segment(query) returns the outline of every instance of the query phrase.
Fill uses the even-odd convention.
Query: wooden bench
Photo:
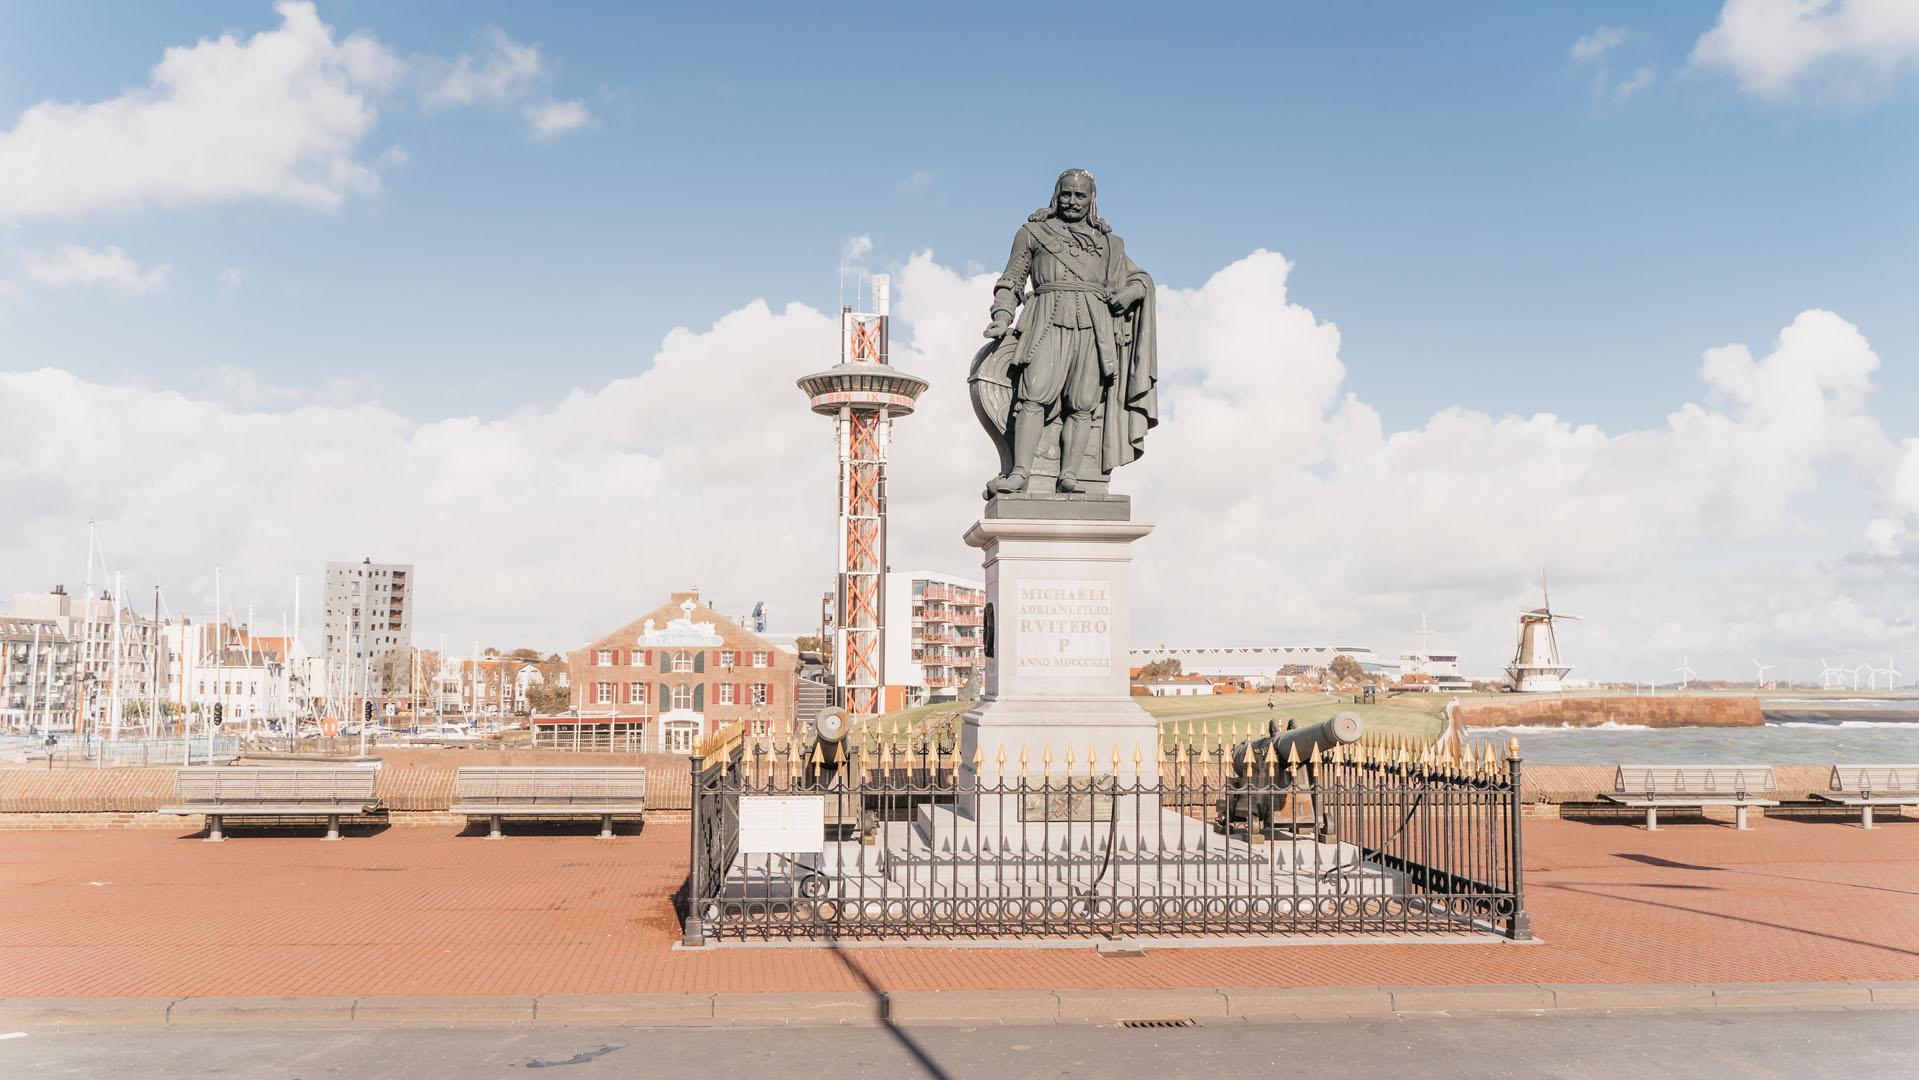
[[[321,767],[197,766],[177,770],[173,805],[161,807],[159,813],[205,815],[209,842],[224,841],[223,820],[228,817],[326,817],[328,840],[340,840],[339,821],[344,814],[366,814],[379,806],[375,797],[376,769],[360,767]]]
[[[1874,829],[1874,806],[1919,806],[1919,764],[1899,765],[1833,765],[1828,791],[1811,793],[1814,798],[1827,802],[1861,808],[1863,829]]]
[[[646,769],[638,767],[538,767],[460,767],[456,780],[456,800],[451,812],[489,819],[489,839],[501,839],[501,819],[507,816],[597,818],[601,821],[600,838],[613,838],[612,822],[615,817],[641,817],[645,807]]]
[[[1778,800],[1760,797],[1778,790],[1771,767],[1708,765],[1666,766],[1622,765],[1617,768],[1614,792],[1597,794],[1604,801],[1646,810],[1646,830],[1658,831],[1657,816],[1660,808],[1703,808],[1707,806],[1734,806],[1737,830],[1748,830],[1747,811],[1749,807],[1778,807]]]

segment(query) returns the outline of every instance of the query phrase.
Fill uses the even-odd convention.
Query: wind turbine
[[[1773,665],[1767,665],[1759,663],[1755,657],[1752,661],[1757,669],[1755,682],[1757,689],[1763,690],[1767,688],[1766,673],[1771,669]]]
[[[1843,674],[1841,669],[1832,666],[1822,657],[1820,675],[1821,689],[1843,689]]]
[[[1897,680],[1903,675],[1896,667],[1895,658],[1889,657],[1887,668],[1882,670],[1888,677],[1888,683],[1887,690],[1894,690],[1898,685]]]
[[[1691,680],[1697,675],[1689,666],[1689,655],[1682,658],[1682,665],[1675,669],[1675,673],[1681,676],[1678,686],[1679,690],[1683,691],[1689,688]]]
[[[1866,672],[1870,676],[1872,669],[1869,664],[1863,663],[1851,669],[1852,679],[1852,688],[1855,692],[1860,689],[1859,678],[1861,671]]]

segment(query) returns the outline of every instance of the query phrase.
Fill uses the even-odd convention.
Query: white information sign
[[[825,849],[825,796],[741,796],[739,800],[739,851],[744,854],[774,854],[819,852]]]
[[[1113,653],[1111,636],[1112,596],[1108,582],[1086,579],[1031,579],[1016,584],[1010,622],[1018,637],[1017,666],[1022,676],[1102,676],[1111,674]]]

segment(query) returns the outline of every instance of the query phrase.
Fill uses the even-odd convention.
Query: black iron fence
[[[713,940],[1324,934],[1359,935],[1492,931],[1520,940],[1531,936],[1523,897],[1518,756],[1481,747],[1442,757],[1389,742],[1362,741],[1296,761],[1227,750],[1169,749],[1157,761],[1097,760],[960,761],[952,746],[929,740],[833,750],[797,743],[721,739],[692,761],[691,868],[683,913],[687,945]]]

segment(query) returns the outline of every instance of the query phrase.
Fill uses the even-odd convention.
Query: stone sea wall
[[[1737,696],[1683,696],[1537,697],[1514,695],[1493,701],[1460,703],[1454,710],[1459,722],[1466,727],[1560,726],[1590,727],[1608,724],[1659,727],[1731,727],[1764,725],[1765,718],[1757,698]]]

